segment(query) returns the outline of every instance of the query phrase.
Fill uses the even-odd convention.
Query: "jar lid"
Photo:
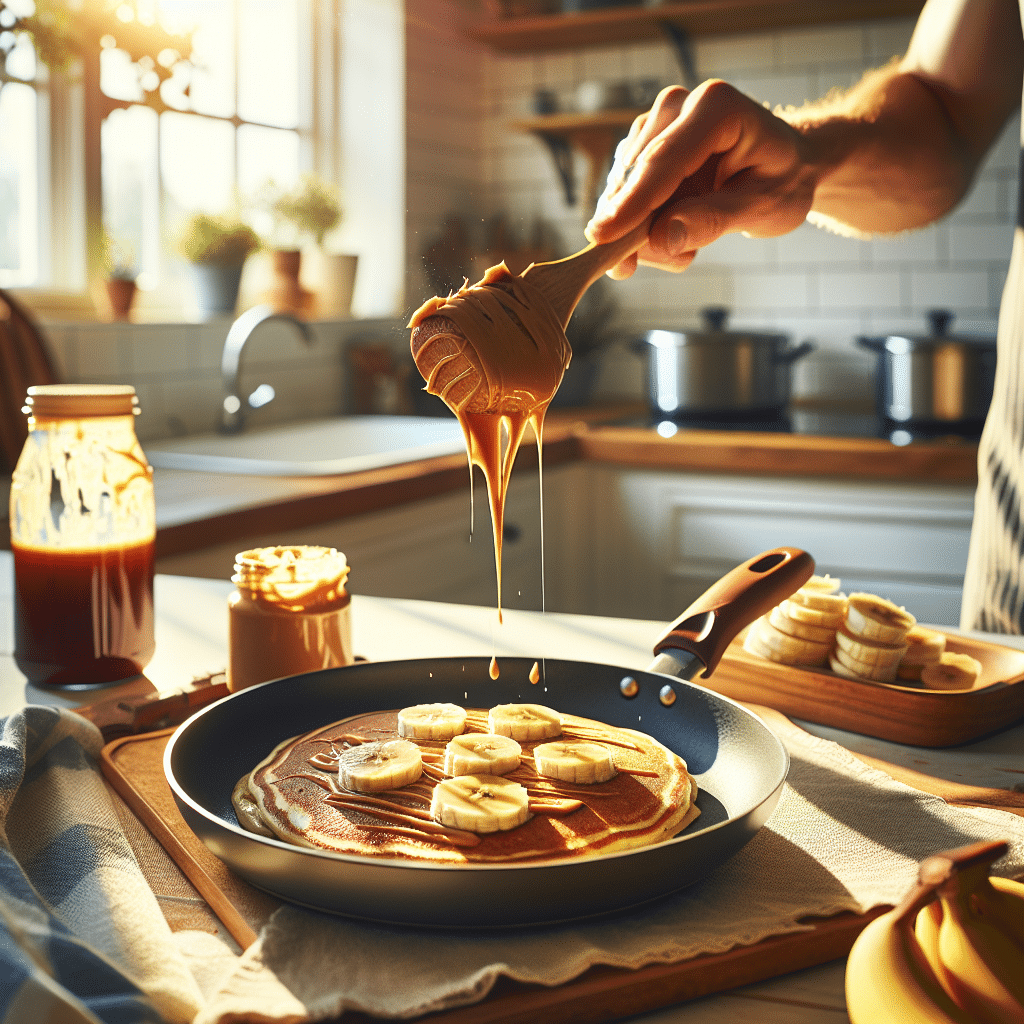
[[[293,611],[323,611],[347,600],[345,589],[349,568],[345,555],[333,548],[307,545],[253,548],[237,554],[232,580],[238,588],[261,602]]]
[[[133,386],[126,385],[88,384],[65,384],[61,385],[40,385],[29,387],[24,412],[37,417],[60,418],[74,418],[131,415],[137,413],[138,400]]]

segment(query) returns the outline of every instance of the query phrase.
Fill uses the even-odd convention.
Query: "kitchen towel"
[[[201,991],[182,957],[121,828],[95,759],[104,743],[98,729],[80,716],[54,708],[34,706],[0,720],[0,1023],[34,1024],[45,1020],[144,1024],[192,1021],[203,1003]]]
[[[1012,848],[995,867],[996,874],[1018,875],[1024,872],[1024,818],[1005,811],[952,808],[939,798],[919,792],[864,764],[839,745],[794,729],[782,734],[792,757],[791,769],[782,799],[770,821],[747,846],[698,885],[642,909],[605,920],[508,932],[464,932],[409,930],[348,921],[286,905],[275,914],[198,1017],[197,1024],[219,1024],[252,1019],[290,1022],[328,1019],[350,1009],[401,1019],[482,999],[501,976],[548,986],[568,982],[596,963],[629,968],[655,963],[670,963],[755,942],[767,936],[803,930],[800,919],[897,903],[916,881],[919,862],[934,853],[983,840],[1007,839]]]

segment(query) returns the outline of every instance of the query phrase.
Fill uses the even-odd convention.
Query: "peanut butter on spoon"
[[[480,466],[487,484],[494,539],[499,619],[501,615],[501,552],[505,495],[514,461],[527,425],[532,426],[541,452],[544,416],[572,356],[564,330],[580,298],[594,281],[644,244],[650,224],[645,223],[614,242],[591,246],[563,260],[532,265],[519,276],[512,275],[503,263],[489,269],[480,281],[444,298],[434,297],[423,304],[410,321],[412,355],[430,393],[441,397],[458,418],[465,435],[470,464]],[[502,428],[508,437],[502,450]]]

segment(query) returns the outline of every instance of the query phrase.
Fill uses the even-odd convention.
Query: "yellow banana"
[[[849,954],[846,971],[846,994],[847,1010],[852,1024],[971,1024],[971,1019],[948,996],[929,965],[914,932],[914,921],[924,903],[932,898],[932,889],[926,886],[917,886],[897,908],[875,919],[859,935]]]
[[[1024,1024],[1024,885],[1003,879],[993,880],[988,877],[988,866],[1006,850],[1006,843],[980,843],[934,857],[922,863],[921,876],[935,887],[938,901],[917,915],[916,932],[939,981],[954,1002],[980,1024]]]

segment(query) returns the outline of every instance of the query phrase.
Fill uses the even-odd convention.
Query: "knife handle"
[[[735,568],[715,583],[672,624],[653,646],[655,654],[674,649],[694,655],[705,665],[704,676],[712,673],[731,642],[742,629],[798,590],[814,573],[814,560],[807,552],[791,547],[780,547],[762,553]]]
[[[196,711],[228,694],[226,672],[220,671],[194,679],[190,684],[173,691],[110,698],[75,710],[81,715],[97,725],[106,741],[123,736],[156,730],[179,724]]]

